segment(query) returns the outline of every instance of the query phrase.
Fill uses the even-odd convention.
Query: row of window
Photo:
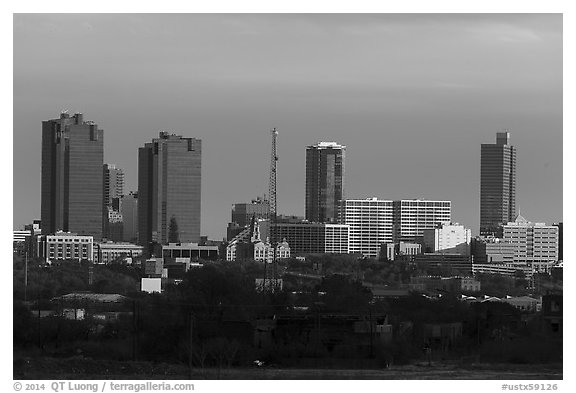
[[[54,238],[48,237],[47,242],[50,243],[57,243],[55,244],[64,243],[79,243],[77,242],[86,243],[93,243],[92,239],[87,239],[79,238],[81,239],[75,238],[63,238],[65,239],[58,238]]]

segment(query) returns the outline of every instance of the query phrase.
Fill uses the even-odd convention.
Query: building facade
[[[422,253],[422,245],[418,243],[398,242],[400,243],[383,243],[381,247],[380,254],[378,258],[384,260],[392,261],[400,257],[407,257],[409,258]]]
[[[124,242],[102,242],[94,244],[94,263],[107,264],[112,262],[120,258],[135,258],[143,255],[143,246]]]
[[[307,146],[306,151],[306,181],[305,204],[305,219],[311,222],[330,223],[337,223],[338,219],[338,210],[340,201],[344,199],[345,158],[346,146],[340,145],[334,142],[319,142],[318,144]]]
[[[198,243],[200,239],[201,207],[201,140],[193,138],[184,138],[178,135],[160,132],[159,136],[139,149],[138,190],[138,223],[139,243],[147,247],[153,242],[164,244],[168,242],[169,225],[172,218],[176,220],[180,241]]]
[[[62,112],[59,119],[43,121],[42,126],[41,216],[42,234],[52,234],[58,231],[74,232],[83,235],[92,236],[98,240],[102,238],[103,222],[103,133],[93,121],[84,121],[81,112],[69,117],[68,112]]]
[[[269,241],[269,221],[253,219],[250,225],[230,241],[226,247],[226,261],[232,261],[250,259],[257,261],[261,261],[272,262],[274,255],[274,248]],[[276,245],[276,259],[291,258],[291,248],[288,242],[285,238]]]
[[[506,132],[497,132],[496,144],[481,144],[480,201],[480,235],[487,236],[491,235],[501,237],[501,226],[514,220],[516,216],[516,148],[510,144],[510,134]]]
[[[558,227],[553,225],[547,225],[543,223],[533,223],[529,222],[519,214],[514,222],[510,222],[503,226],[503,241],[512,244],[514,248],[514,264],[528,264],[554,262],[558,261],[558,245],[559,241],[558,236]]]
[[[123,240],[123,217],[120,211],[116,210],[111,206],[105,206],[105,215],[104,221],[103,238],[107,240],[115,242],[119,242]],[[119,199],[116,200],[119,201]]]
[[[393,240],[393,202],[388,200],[380,200],[374,197],[365,199],[350,199],[341,202],[341,218],[342,222],[350,227],[349,242],[349,253],[360,253],[368,257],[378,257],[382,243],[391,243]]]
[[[426,274],[443,276],[464,275],[471,275],[473,270],[472,257],[458,254],[447,254],[425,253],[423,254],[415,255],[413,260],[419,268],[427,272]]]
[[[254,252],[253,257],[255,261],[271,263],[273,260],[274,252],[274,248],[269,242],[265,242],[261,240],[254,243]],[[277,244],[276,249],[276,259],[285,259],[291,257],[291,250],[289,245],[286,241],[282,241]]]
[[[257,219],[268,219],[270,206],[268,201],[262,198],[258,198],[250,202],[252,203],[238,203],[233,205],[231,215],[231,222],[238,224],[239,227],[244,227],[250,225],[251,221],[253,217]]]
[[[349,252],[349,226],[340,224],[327,224],[303,222],[283,222],[275,224],[276,239],[285,239],[289,244],[292,255],[325,254],[323,253],[345,254]],[[264,230],[268,231],[269,224],[265,221]]]
[[[162,258],[167,261],[172,261],[178,258],[187,258],[192,261],[203,259],[204,260],[217,260],[219,253],[219,246],[201,245],[197,243],[170,243],[162,246]]]
[[[105,206],[112,206],[117,212],[119,209],[119,202],[124,194],[124,173],[122,169],[118,168],[114,165],[108,164],[104,164],[103,168],[104,190],[104,202]]]
[[[394,225],[394,242],[414,242],[420,240],[424,234],[424,230],[436,228],[438,224],[451,222],[451,201],[438,201],[418,199],[412,200],[397,200],[393,202]]]
[[[514,264],[515,246],[512,244],[504,241],[498,238],[480,238],[473,241],[473,250],[474,262],[478,264],[506,264],[510,265]]]
[[[135,243],[138,242],[138,193],[133,191],[126,195],[123,195],[121,200],[120,207],[120,211],[122,215],[123,221],[123,241]]]
[[[554,223],[554,226],[558,227],[559,249],[558,256],[558,261],[563,261],[563,223],[561,222],[557,223]]]
[[[44,258],[47,263],[51,263],[57,261],[93,261],[93,237],[89,236],[79,235],[75,233],[65,232],[60,232],[50,235],[43,235],[38,238],[39,244],[38,250],[41,258]]]
[[[423,232],[423,237],[425,252],[434,253],[452,253],[470,256],[471,230],[466,228],[462,225],[457,224],[439,223],[435,229],[425,229]]]

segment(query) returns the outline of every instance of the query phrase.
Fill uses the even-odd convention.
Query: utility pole
[[[373,307],[369,306],[369,313],[370,333],[370,357],[372,358],[374,357],[373,344],[374,344],[373,323],[372,308]]]
[[[137,301],[133,299],[132,320],[132,355],[133,361],[136,361],[138,356],[138,318],[137,311],[138,313]]]
[[[189,319],[189,379],[192,379],[192,375],[193,355],[193,315],[191,311],[190,310]]]
[[[93,284],[93,268],[94,270],[93,262],[89,261],[88,264],[88,286],[91,288]]]
[[[24,301],[27,302],[27,295],[28,277],[28,252],[26,252],[25,257],[25,266],[24,285]]]

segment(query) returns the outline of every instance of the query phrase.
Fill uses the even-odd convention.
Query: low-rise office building
[[[217,260],[219,253],[219,247],[214,245],[200,245],[197,243],[170,243],[162,246],[162,256],[165,260],[170,261],[176,258],[188,258],[192,261],[199,260]]]
[[[38,246],[39,257],[44,258],[47,264],[56,261],[63,261],[67,260],[78,261],[93,261],[93,236],[77,235],[76,233],[64,232],[57,232],[56,234],[50,235],[43,235],[38,237],[39,247]]]
[[[470,255],[471,230],[466,228],[462,225],[450,223],[438,223],[435,228],[427,229],[423,229],[423,239],[425,250],[425,252],[438,253],[458,254],[467,256]]]
[[[381,259],[392,261],[396,259],[401,256],[409,257],[423,253],[422,252],[422,245],[418,243],[398,242],[400,243],[386,243],[382,244],[379,257]]]
[[[445,254],[425,253],[423,254],[415,255],[413,261],[422,269],[428,272],[428,274],[439,275],[443,276],[464,275],[472,274],[472,257],[458,254]]]
[[[94,244],[94,263],[107,264],[119,259],[139,257],[143,255],[143,246],[125,242],[103,242]]]
[[[510,243],[506,242],[502,239],[492,237],[488,238],[479,238],[472,240],[472,254],[474,258],[474,262],[480,264],[513,264],[514,260],[515,246]]]

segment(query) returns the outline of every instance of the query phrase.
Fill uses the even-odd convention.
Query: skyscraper
[[[136,243],[138,236],[138,196],[137,192],[131,192],[128,194],[123,196],[121,202],[120,207],[120,211],[122,215],[123,219],[123,240],[126,241]]]
[[[123,196],[124,176],[123,170],[111,164],[104,164],[103,169],[103,190],[104,200],[103,237],[112,241],[123,241],[123,217],[120,210],[121,197]]]
[[[510,145],[510,134],[506,132],[497,132],[496,144],[481,144],[480,207],[480,234],[501,236],[502,232],[501,226],[516,219],[516,149]]]
[[[122,169],[110,164],[104,164],[103,168],[104,184],[104,202],[105,206],[112,206],[114,210],[119,211],[119,199],[123,196],[124,178],[124,173]]]
[[[334,142],[320,142],[315,145],[308,146],[306,150],[306,184],[305,207],[305,215],[307,220],[313,222],[338,222],[338,212],[340,201],[344,199],[345,194],[344,189],[345,159],[346,146],[340,145]]]
[[[43,234],[53,234],[60,230],[76,233],[80,235],[92,235],[96,241],[102,238],[103,200],[103,133],[93,121],[83,121],[82,113],[77,113],[70,117],[67,112],[62,112],[59,119],[48,120],[42,122],[41,225]]]
[[[149,246],[151,242],[167,243],[170,224],[172,217],[176,221],[180,242],[200,242],[201,184],[201,140],[193,138],[184,138],[178,135],[160,132],[159,137],[139,148],[138,179],[138,221],[139,243],[145,246]]]

